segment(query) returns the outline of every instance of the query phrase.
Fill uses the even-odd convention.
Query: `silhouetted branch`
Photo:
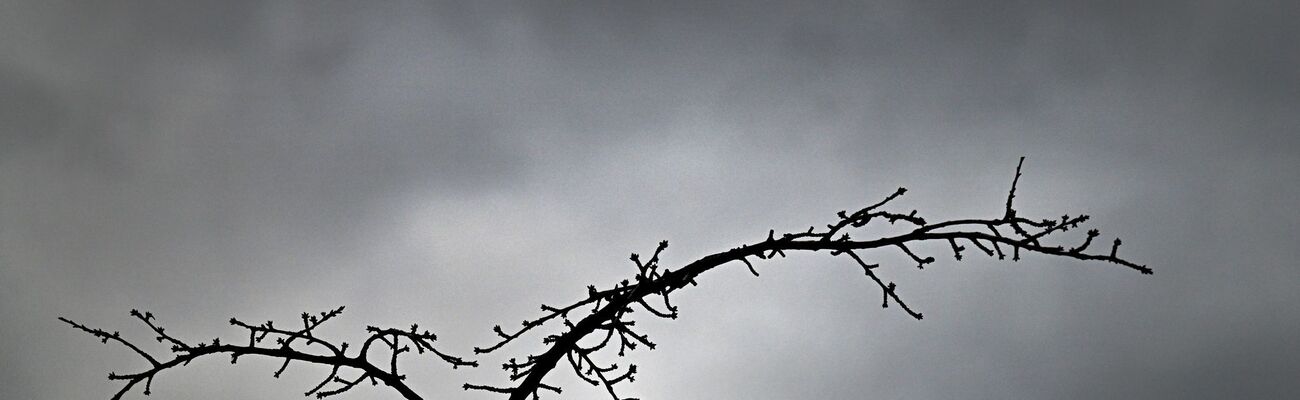
[[[852,213],[843,210],[823,231],[810,226],[806,231],[780,234],[770,229],[765,239],[700,258],[672,271],[660,265],[660,256],[669,243],[661,240],[647,260],[634,253],[629,258],[636,270],[632,276],[603,291],[589,284],[586,296],[563,307],[541,305],[541,316],[522,322],[521,327],[511,332],[495,325],[496,341],[489,346],[473,348],[475,354],[493,353],[552,321],[561,320],[561,333],[541,335],[547,350],[518,359],[513,357],[501,365],[513,387],[465,383],[462,389],[507,394],[511,400],[537,398],[542,390],[561,393],[561,388],[542,381],[563,359],[582,381],[604,388],[613,399],[622,400],[615,386],[635,380],[637,365],[620,366],[607,358],[622,357],[641,346],[654,349],[657,345],[639,329],[630,315],[639,309],[657,318],[674,319],[679,315],[669,296],[688,285],[695,285],[698,275],[734,261],[744,265],[753,276],[760,276],[750,257],[765,260],[795,251],[828,252],[832,256],[847,255],[880,290],[883,308],[896,303],[906,314],[920,321],[924,316],[905,303],[895,283],[882,278],[883,267],[864,258],[868,251],[886,249],[904,254],[920,268],[937,260],[914,251],[927,243],[946,243],[960,263],[968,241],[987,256],[1006,259],[1004,248],[1009,246],[1013,261],[1019,261],[1023,252],[1088,261],[1102,261],[1151,275],[1151,269],[1117,256],[1121,240],[1115,239],[1107,255],[1085,252],[1100,232],[1090,228],[1080,245],[1069,248],[1047,242],[1061,233],[1081,227],[1090,217],[1083,215],[1034,221],[1020,216],[1013,205],[1024,159],[1020,158],[1001,217],[985,219],[959,219],[931,223],[913,211],[902,213],[882,209],[907,192],[902,187],[882,200]],[[454,368],[478,364],[443,352],[433,346],[436,336],[413,325],[408,329],[366,327],[370,336],[350,355],[348,343],[335,343],[316,336],[314,330],[342,312],[342,307],[318,315],[302,314],[302,328],[279,329],[270,321],[255,326],[232,318],[229,324],[248,331],[247,345],[222,344],[219,340],[191,345],[171,335],[155,323],[152,313],[130,312],[153,331],[156,341],[170,345],[173,359],[162,361],[116,333],[90,328],[67,319],[63,321],[102,340],[120,343],[150,363],[149,369],[133,374],[110,374],[108,378],[126,382],[112,398],[116,400],[142,381],[147,395],[156,373],[210,354],[229,354],[233,364],[243,355],[258,355],[284,360],[274,375],[278,377],[294,361],[331,367],[329,373],[305,394],[322,398],[347,392],[367,379],[374,385],[383,382],[408,399],[421,398],[405,384],[398,363],[399,356],[414,349],[418,353],[429,352]],[[902,226],[895,233],[868,240],[853,240],[852,235],[876,220]],[[385,353],[386,366],[372,364],[369,357],[374,349]],[[274,345],[261,345],[269,337],[275,338]]]
[[[335,343],[316,336],[314,331],[325,322],[341,314],[343,306],[317,315],[302,313],[302,329],[291,330],[279,329],[270,321],[255,326],[231,317],[229,323],[248,332],[247,345],[224,344],[218,338],[209,343],[188,344],[166,333],[162,327],[155,324],[153,315],[132,310],[131,315],[144,323],[157,334],[156,341],[171,345],[172,359],[162,362],[116,332],[111,333],[82,325],[60,316],[60,320],[99,338],[105,343],[112,340],[132,350],[151,364],[145,371],[125,374],[111,373],[108,379],[126,381],[125,385],[111,398],[118,400],[133,387],[141,382],[145,383],[143,394],[150,395],[152,379],[160,372],[174,367],[183,366],[200,357],[218,354],[229,354],[233,365],[243,355],[256,355],[282,359],[283,363],[273,375],[278,378],[292,360],[332,367],[327,376],[304,394],[321,398],[342,394],[368,378],[374,386],[381,382],[397,390],[405,399],[422,399],[403,382],[406,376],[399,374],[397,361],[400,354],[411,350],[403,341],[415,346],[418,353],[431,352],[455,368],[462,366],[476,367],[477,363],[449,355],[434,348],[432,343],[437,337],[428,331],[419,331],[415,324],[409,330],[366,328],[370,335],[358,351],[348,355],[348,343]],[[376,341],[384,343],[387,348],[389,363],[387,370],[368,361],[372,345]],[[345,368],[354,370],[358,375],[350,379],[341,378],[340,371]],[[274,338],[274,345],[262,345],[269,336]],[[310,345],[316,351],[308,351]]]
[[[490,353],[517,339],[525,333],[557,317],[564,318],[564,332],[542,338],[550,347],[540,354],[529,355],[526,362],[517,363],[514,359],[502,366],[510,372],[510,381],[523,380],[513,387],[490,387],[466,384],[465,389],[478,389],[507,394],[513,400],[536,397],[539,388],[551,388],[542,381],[561,359],[567,360],[575,373],[586,382],[604,387],[615,400],[621,399],[615,390],[616,383],[634,380],[636,370],[633,365],[621,371],[616,364],[601,366],[593,357],[608,347],[612,339],[618,343],[618,357],[640,344],[653,349],[654,345],[647,337],[634,329],[635,323],[627,316],[638,307],[659,318],[676,318],[676,307],[669,313],[661,312],[647,305],[646,297],[659,297],[668,305],[670,294],[692,283],[701,273],[731,262],[741,262],[756,277],[758,272],[748,257],[766,259],[792,251],[829,251],[832,256],[848,255],[882,291],[882,307],[889,307],[890,299],[914,319],[922,319],[923,315],[909,307],[898,294],[897,285],[878,276],[879,264],[868,264],[858,252],[893,247],[917,263],[918,269],[936,260],[932,257],[917,255],[909,245],[938,241],[947,242],[959,262],[965,249],[958,241],[969,241],[990,257],[1006,258],[1001,246],[1011,246],[1014,261],[1019,261],[1021,251],[1088,261],[1109,262],[1147,274],[1153,273],[1150,269],[1117,256],[1118,238],[1108,255],[1084,253],[1097,231],[1090,230],[1083,244],[1068,250],[1061,246],[1043,244],[1042,240],[1077,227],[1089,219],[1086,215],[1034,221],[1019,216],[1013,204],[1023,164],[1021,157],[1001,217],[993,219],[966,219],[929,223],[914,210],[904,214],[880,209],[907,192],[903,187],[881,201],[850,214],[842,210],[824,232],[811,227],[807,231],[777,235],[772,230],[764,240],[703,257],[675,271],[659,268],[658,259],[668,242],[661,242],[648,262],[642,263],[635,253],[631,258],[638,270],[633,279],[622,281],[612,289],[600,291],[589,285],[588,297],[563,308],[542,306],[547,313],[536,319],[524,321],[524,328],[512,334],[504,334],[498,326],[495,330],[503,339],[490,347],[475,349],[476,353]],[[864,227],[874,220],[883,220],[892,224],[902,220],[914,226],[909,232],[870,240],[853,240],[847,230]],[[583,306],[594,304],[594,308],[575,323],[570,322],[567,314]],[[585,338],[602,331],[605,338],[589,348],[579,344]]]

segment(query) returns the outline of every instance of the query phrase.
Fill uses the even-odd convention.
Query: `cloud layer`
[[[135,359],[58,324],[57,315],[147,338],[125,318],[130,308],[152,309],[178,334],[198,339],[234,334],[225,319],[291,319],[302,311],[349,306],[335,333],[348,338],[367,324],[430,325],[453,350],[487,343],[492,325],[532,317],[538,303],[574,300],[587,284],[608,285],[631,271],[625,256],[669,239],[669,265],[763,238],[768,228],[799,230],[908,186],[903,204],[933,219],[997,215],[1018,156],[1028,157],[1020,204],[1035,217],[1088,212],[1106,236],[1122,235],[1126,254],[1157,269],[1152,278],[1107,266],[1048,259],[951,261],[943,247],[928,249],[942,264],[919,273],[893,253],[875,255],[927,319],[920,322],[878,305],[878,291],[840,260],[808,255],[761,265],[759,280],[742,269],[713,271],[679,297],[683,319],[650,325],[661,350],[633,355],[644,371],[628,394],[649,398],[1279,398],[1295,391],[1300,367],[1297,249],[1300,100],[1300,11],[1289,3],[1175,2],[984,2],[963,5],[888,1],[859,4],[660,2],[649,5],[567,2],[357,5],[236,2],[87,5],[19,2],[0,12],[0,361],[11,367],[0,381],[1,398],[92,398],[112,393],[103,373],[131,368]],[[282,398],[309,388],[316,371],[291,368],[287,382],[270,379],[274,364],[212,362],[169,374],[154,384],[158,397]],[[496,370],[457,372],[428,367],[415,374],[428,398],[463,397],[462,381],[501,382]],[[603,397],[556,371],[573,398]],[[367,387],[352,398],[389,398]]]

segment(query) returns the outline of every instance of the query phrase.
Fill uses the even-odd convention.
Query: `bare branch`
[[[885,211],[880,208],[905,193],[907,189],[901,188],[881,201],[851,214],[841,210],[838,220],[828,225],[824,232],[809,227],[808,231],[778,235],[770,230],[766,239],[700,258],[677,270],[657,273],[658,256],[667,244],[662,242],[650,261],[643,264],[635,254],[631,257],[639,271],[633,284],[626,280],[608,291],[598,291],[589,286],[589,297],[562,309],[547,309],[553,313],[525,323],[525,328],[509,336],[496,330],[504,340],[482,352],[495,350],[548,320],[584,305],[595,303],[597,307],[581,318],[576,324],[566,321],[563,333],[547,336],[543,341],[551,345],[544,353],[529,355],[527,366],[515,366],[511,378],[524,380],[513,388],[481,389],[508,394],[511,400],[519,400],[536,395],[543,379],[562,358],[568,359],[575,372],[588,383],[601,382],[615,399],[619,398],[612,387],[621,379],[607,379],[603,374],[610,371],[598,368],[592,356],[605,347],[611,336],[618,338],[620,357],[640,344],[653,347],[646,337],[633,329],[634,322],[626,318],[633,304],[640,305],[658,317],[675,317],[676,313],[669,314],[659,313],[645,305],[644,297],[659,296],[666,302],[671,293],[695,282],[695,278],[706,271],[731,262],[741,262],[754,276],[759,275],[748,257],[767,259],[793,251],[830,251],[832,255],[848,255],[882,291],[882,306],[887,307],[891,300],[913,318],[922,319],[922,314],[913,310],[898,294],[897,285],[883,280],[878,274],[879,265],[867,263],[857,252],[895,246],[921,267],[936,261],[933,257],[917,255],[910,246],[939,241],[948,243],[959,262],[965,247],[957,245],[958,240],[969,241],[990,257],[1006,258],[1001,246],[1010,246],[1017,262],[1024,252],[1089,261],[1109,262],[1147,274],[1152,270],[1117,256],[1118,238],[1108,255],[1083,253],[1098,231],[1090,230],[1084,244],[1067,250],[1063,246],[1043,244],[1044,240],[1079,226],[1088,220],[1086,215],[1036,221],[1020,217],[1013,206],[1024,160],[1022,156],[1017,166],[1002,217],[995,219],[961,219],[929,224],[913,210],[907,214]],[[869,240],[852,240],[846,230],[864,227],[877,218],[891,223],[905,221],[915,226],[910,232]],[[578,342],[600,330],[606,331],[606,338],[596,347],[582,347]],[[1004,236],[999,228],[1013,231],[1013,236]],[[583,375],[597,373],[595,379]],[[479,389],[468,385],[465,389]]]
[[[1118,256],[1119,239],[1115,239],[1108,254],[1086,253],[1099,231],[1091,228],[1078,246],[1066,247],[1055,238],[1070,230],[1079,228],[1090,219],[1085,215],[1036,220],[1021,217],[1013,206],[1024,160],[1023,156],[1017,165],[1002,215],[992,219],[957,219],[931,223],[913,211],[902,213],[882,209],[907,191],[902,187],[878,202],[851,213],[841,210],[823,231],[810,226],[806,231],[779,234],[770,229],[766,238],[694,260],[673,271],[659,264],[669,242],[660,241],[647,260],[634,253],[629,257],[636,271],[629,277],[602,291],[589,284],[586,296],[561,307],[541,305],[542,314],[510,332],[495,325],[496,342],[484,347],[474,347],[475,354],[493,353],[546,325],[559,332],[537,334],[548,347],[543,352],[509,360],[501,365],[513,387],[464,383],[462,389],[507,394],[511,400],[536,399],[541,391],[561,392],[561,388],[545,383],[544,378],[564,359],[583,382],[603,387],[614,400],[622,400],[615,386],[635,380],[636,365],[622,368],[607,359],[624,356],[639,347],[656,348],[632,317],[638,308],[654,318],[677,319],[678,311],[669,298],[675,291],[695,283],[700,274],[730,263],[742,264],[755,276],[760,276],[750,257],[765,260],[799,251],[828,251],[833,257],[847,255],[880,290],[883,308],[896,303],[907,315],[918,320],[924,318],[899,295],[898,285],[884,278],[885,268],[867,261],[868,251],[900,251],[922,268],[936,259],[924,254],[928,244],[948,245],[958,263],[964,259],[962,241],[970,242],[987,256],[1005,260],[1004,246],[1009,246],[1013,261],[1019,261],[1023,253],[1109,263],[1150,275],[1153,270]],[[226,354],[234,364],[243,354],[282,359],[276,378],[293,362],[330,366],[329,373],[304,394],[321,398],[345,393],[367,378],[374,384],[384,383],[407,399],[421,398],[405,382],[398,366],[401,354],[429,352],[453,368],[478,366],[478,362],[451,355],[434,347],[437,336],[412,324],[408,329],[367,327],[368,337],[350,353],[348,343],[331,341],[315,335],[318,327],[341,314],[342,307],[315,315],[302,313],[300,329],[279,329],[271,321],[255,325],[232,318],[230,324],[247,332],[247,344],[223,344],[219,339],[191,344],[166,333],[151,313],[132,310],[131,315],[150,328],[158,342],[170,345],[173,357],[164,361],[114,332],[110,333],[61,318],[66,323],[103,341],[121,344],[149,362],[150,366],[141,372],[125,374],[111,373],[108,379],[124,381],[115,400],[143,381],[146,396],[157,373],[208,355]],[[867,240],[853,239],[852,234],[861,234],[875,220],[895,225],[890,234]],[[383,366],[370,363],[371,351],[382,352]]]
[[[143,322],[158,335],[157,341],[172,344],[173,359],[160,361],[117,333],[110,333],[82,325],[65,318],[58,318],[73,327],[90,333],[106,343],[111,340],[129,348],[150,362],[150,368],[139,372],[126,374],[111,373],[108,379],[126,381],[125,385],[112,398],[119,399],[140,381],[146,384],[145,395],[150,394],[149,385],[159,372],[172,368],[187,365],[192,361],[201,357],[218,354],[230,355],[232,364],[237,362],[240,356],[255,355],[281,359],[284,361],[274,375],[278,378],[291,361],[330,366],[330,373],[304,394],[321,398],[340,394],[352,389],[362,380],[368,378],[375,383],[382,382],[396,390],[406,399],[422,399],[404,381],[397,368],[397,356],[404,351],[395,347],[400,339],[414,344],[419,352],[430,351],[454,367],[465,366],[477,366],[477,362],[469,361],[440,352],[431,343],[437,338],[428,331],[418,333],[414,324],[409,331],[391,329],[367,328],[371,335],[355,355],[348,355],[349,344],[331,342],[315,335],[314,331],[327,321],[342,313],[343,307],[316,315],[302,313],[303,329],[291,331],[275,328],[271,321],[255,326],[231,317],[231,325],[248,331],[248,345],[223,344],[218,337],[210,344],[201,342],[192,346],[164,333],[164,329],[154,323],[154,315],[133,310],[131,314]],[[390,349],[390,368],[386,370],[369,362],[370,344],[376,340],[387,341],[393,345]],[[340,379],[339,374],[343,368],[359,371],[359,375],[353,380]],[[274,346],[260,346],[266,337],[275,337]],[[310,351],[307,346],[314,346],[318,351]],[[384,336],[393,338],[389,342]]]

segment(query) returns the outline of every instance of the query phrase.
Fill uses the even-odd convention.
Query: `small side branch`
[[[302,328],[295,330],[279,329],[271,322],[253,325],[231,317],[230,324],[247,332],[248,341],[246,345],[223,343],[219,338],[191,345],[165,333],[165,329],[157,324],[152,313],[132,310],[131,315],[141,321],[158,336],[156,341],[171,345],[172,357],[164,362],[115,332],[110,333],[60,317],[61,321],[101,339],[105,343],[112,341],[130,349],[151,363],[149,368],[135,373],[110,373],[109,379],[126,382],[111,399],[120,399],[135,386],[142,382],[146,385],[142,393],[149,396],[152,380],[162,371],[186,365],[198,358],[219,354],[230,355],[232,365],[242,356],[251,355],[280,359],[284,361],[274,375],[278,378],[291,361],[329,366],[329,373],[317,384],[303,394],[320,398],[335,396],[349,391],[368,378],[374,385],[381,382],[395,390],[406,399],[422,399],[419,395],[403,382],[404,376],[399,373],[397,358],[410,347],[398,347],[399,341],[409,342],[419,353],[430,351],[454,368],[464,366],[475,367],[478,363],[447,354],[435,348],[432,343],[437,338],[429,331],[418,331],[414,324],[407,330],[367,328],[371,335],[354,355],[348,353],[349,346],[347,342],[336,343],[317,336],[315,332],[323,323],[341,314],[343,307],[316,314],[302,313]],[[387,343],[390,362],[386,369],[369,361],[371,346],[376,341]],[[341,377],[344,370],[355,370],[356,378],[346,379]],[[267,338],[274,338],[273,345],[264,345]]]

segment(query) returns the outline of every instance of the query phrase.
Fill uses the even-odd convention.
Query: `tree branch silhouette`
[[[399,372],[398,359],[401,354],[409,352],[412,345],[418,353],[430,352],[455,368],[462,366],[476,367],[477,363],[443,353],[432,346],[437,337],[428,331],[419,331],[417,325],[411,325],[409,330],[387,328],[367,327],[369,336],[355,353],[348,355],[349,344],[345,342],[337,343],[315,336],[315,330],[327,321],[341,314],[344,308],[340,307],[317,315],[301,314],[302,327],[298,329],[280,329],[271,320],[255,326],[233,318],[228,321],[231,325],[247,330],[248,337],[246,345],[222,343],[218,337],[209,343],[201,342],[191,344],[166,333],[164,328],[156,324],[153,313],[132,310],[130,315],[149,327],[157,335],[154,340],[170,345],[173,358],[163,361],[143,350],[136,344],[122,337],[119,332],[109,332],[91,327],[60,317],[61,321],[101,339],[105,343],[113,341],[127,347],[150,363],[149,368],[141,372],[122,374],[112,372],[107,378],[126,382],[111,399],[117,400],[142,381],[146,385],[142,393],[149,396],[153,379],[159,372],[176,367],[184,366],[201,357],[222,354],[230,355],[232,365],[245,355],[258,355],[284,360],[274,375],[278,379],[292,361],[331,366],[329,374],[303,395],[323,398],[347,392],[367,378],[374,386],[381,382],[391,387],[407,399],[421,399],[405,382],[406,376]],[[371,363],[369,359],[373,348],[382,348],[387,352],[389,364],[387,368]],[[359,373],[350,379],[342,377],[340,370],[346,368]],[[274,345],[262,345],[269,338],[274,338]]]
[[[543,381],[563,360],[586,383],[604,388],[613,399],[620,400],[616,385],[636,379],[637,365],[620,366],[606,359],[623,356],[641,346],[654,350],[656,344],[638,330],[630,314],[640,310],[657,318],[674,319],[679,315],[669,296],[695,282],[702,273],[730,263],[743,264],[755,277],[759,275],[752,258],[765,261],[795,251],[824,252],[851,260],[881,289],[882,307],[889,307],[891,302],[916,320],[924,317],[903,300],[896,284],[881,277],[882,265],[869,263],[863,255],[872,250],[893,249],[905,255],[920,269],[936,261],[934,257],[920,255],[912,248],[925,243],[945,243],[959,262],[968,243],[990,257],[1005,259],[1009,250],[1013,261],[1019,261],[1023,252],[1088,261],[1100,261],[1151,275],[1152,269],[1117,256],[1121,241],[1116,238],[1107,254],[1086,252],[1100,231],[1088,230],[1081,244],[1071,247],[1047,242],[1061,233],[1081,227],[1090,217],[1065,215],[1057,219],[1030,220],[1019,215],[1013,204],[1024,160],[1020,157],[1001,217],[986,219],[959,219],[931,223],[913,211],[904,214],[883,209],[907,191],[901,187],[881,201],[851,213],[842,210],[824,229],[809,227],[806,231],[779,234],[770,229],[765,239],[702,257],[673,271],[660,265],[660,256],[669,243],[660,241],[647,260],[635,253],[630,256],[636,274],[603,291],[589,284],[586,297],[561,307],[541,305],[542,316],[524,321],[519,329],[508,331],[499,325],[493,328],[498,340],[487,346],[474,348],[474,354],[494,353],[556,320],[563,326],[559,333],[542,335],[545,351],[507,360],[502,366],[513,385],[502,386],[465,383],[463,389],[506,394],[512,400],[537,398],[542,390],[561,394],[562,389]],[[142,381],[147,395],[155,374],[209,354],[230,354],[234,363],[240,356],[250,354],[284,359],[276,377],[293,361],[330,366],[332,371],[317,385],[304,394],[322,398],[347,392],[364,380],[389,385],[407,399],[422,398],[404,383],[405,376],[399,373],[397,359],[413,345],[418,352],[429,351],[453,367],[478,365],[442,352],[431,346],[435,336],[412,325],[409,330],[367,328],[370,336],[355,354],[349,356],[347,343],[338,344],[316,337],[312,331],[341,312],[343,307],[315,316],[303,314],[303,328],[295,330],[278,329],[270,322],[253,326],[232,318],[230,323],[248,331],[248,345],[223,344],[218,340],[190,345],[166,334],[149,313],[131,312],[158,335],[155,340],[170,345],[175,358],[162,362],[118,334],[91,328],[66,319],[59,319],[104,341],[118,342],[151,363],[148,370],[130,374],[109,374],[109,379],[127,382],[113,398],[117,399]],[[905,226],[904,232],[860,241],[851,236],[872,223]],[[387,368],[369,362],[369,352],[375,344],[389,353]],[[258,346],[268,336],[276,338],[276,346]],[[356,375],[349,379],[339,375],[344,367]],[[316,352],[305,351],[306,346],[317,348]]]
[[[675,270],[659,267],[659,256],[669,243],[665,241],[659,243],[649,260],[643,263],[636,253],[630,257],[636,268],[636,275],[605,291],[589,285],[587,297],[560,308],[543,305],[544,316],[524,322],[519,330],[508,334],[499,326],[493,328],[500,340],[490,346],[473,349],[478,354],[491,353],[516,340],[533,329],[557,318],[563,320],[566,331],[542,338],[550,347],[540,354],[529,355],[522,361],[511,360],[502,366],[517,385],[506,387],[464,384],[464,390],[477,389],[509,394],[511,400],[535,397],[541,389],[559,392],[559,388],[544,383],[543,379],[563,360],[567,360],[575,373],[590,385],[603,386],[613,399],[620,400],[614,385],[635,379],[636,365],[621,369],[616,363],[602,364],[594,359],[599,353],[611,353],[616,343],[618,358],[640,345],[655,349],[655,344],[637,330],[629,315],[639,309],[659,318],[675,319],[679,315],[669,299],[672,293],[696,282],[700,274],[726,264],[740,262],[753,274],[759,276],[750,257],[766,260],[794,251],[828,252],[833,256],[848,256],[882,291],[882,307],[888,307],[891,301],[914,319],[922,319],[923,315],[913,309],[899,296],[896,283],[884,281],[877,272],[881,265],[867,263],[859,252],[884,248],[896,248],[915,262],[917,269],[934,262],[935,258],[918,256],[909,246],[929,242],[947,242],[959,262],[965,249],[959,242],[969,242],[991,257],[1006,258],[1002,247],[1010,247],[1014,261],[1020,260],[1022,251],[1087,261],[1104,261],[1151,275],[1152,270],[1117,256],[1118,238],[1108,255],[1084,252],[1099,231],[1090,229],[1082,245],[1071,248],[1043,243],[1049,236],[1076,228],[1089,219],[1086,215],[1036,221],[1020,217],[1014,207],[1015,194],[1024,160],[1022,156],[1017,167],[1002,216],[995,219],[964,219],[930,223],[912,211],[906,214],[882,210],[884,206],[907,192],[902,187],[881,201],[852,213],[840,211],[837,219],[822,230],[811,227],[805,231],[778,235],[770,229],[766,239],[706,256]],[[868,240],[854,240],[849,232],[877,221],[910,225],[914,229],[905,233]],[[587,306],[593,307],[574,323],[569,319],[569,314]],[[663,310],[650,306],[650,300],[663,303]]]

